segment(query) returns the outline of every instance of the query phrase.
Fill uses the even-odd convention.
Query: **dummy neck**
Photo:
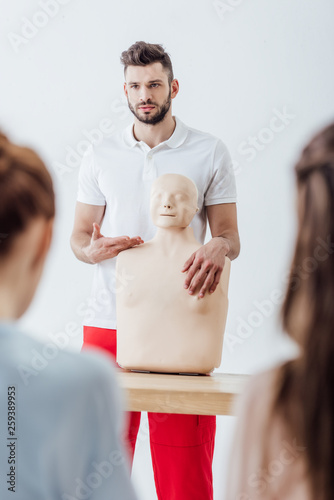
[[[173,227],[163,228],[159,227],[155,236],[152,241],[155,245],[161,247],[161,250],[165,250],[169,255],[174,252],[172,251],[177,251],[179,248],[188,244],[194,244],[198,243],[194,236],[193,229],[189,226],[185,228]]]

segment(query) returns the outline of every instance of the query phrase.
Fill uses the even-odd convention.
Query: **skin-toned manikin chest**
[[[185,373],[208,373],[220,364],[228,303],[227,293],[230,267],[230,260],[226,258],[223,272],[219,285],[214,293],[207,292],[203,298],[198,298],[198,290],[191,296],[184,287],[185,274],[181,272],[184,263],[201,245],[196,241],[191,227],[180,227],[185,221],[189,222],[196,211],[189,210],[188,201],[179,197],[179,203],[170,195],[177,191],[175,187],[168,196],[162,196],[160,201],[152,196],[152,218],[159,229],[155,237],[142,245],[120,253],[117,259],[117,275],[122,276],[122,282],[117,287],[117,362],[125,368],[150,371]],[[172,176],[172,181],[178,181],[178,175]]]

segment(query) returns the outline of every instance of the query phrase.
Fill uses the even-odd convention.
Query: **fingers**
[[[122,244],[128,241],[129,241],[130,238],[127,236],[121,236],[119,237],[105,237],[103,243],[105,247],[114,247],[118,245]]]
[[[218,270],[220,271],[216,272],[214,280],[209,290],[210,293],[213,293],[216,289],[218,285],[222,274],[222,270]]]
[[[91,239],[90,250],[90,259],[92,263],[98,263],[104,260],[115,257],[122,251],[130,248],[144,243],[141,237],[137,236],[138,237],[130,238],[129,236],[111,237],[103,237],[99,231],[99,226],[96,224],[97,227],[94,227],[94,232]]]
[[[104,240],[104,245],[107,246],[113,247],[119,245],[125,245],[124,248],[128,247],[130,244],[130,246],[134,246],[134,244],[139,244],[143,243],[143,240],[139,237],[130,238],[129,236],[121,236],[117,237],[105,237]]]
[[[218,284],[222,273],[222,269],[221,266],[216,265],[210,261],[206,261],[201,265],[197,264],[197,266],[193,265],[188,272],[187,280],[191,280],[188,287],[188,293],[192,295],[199,289],[198,297],[203,298],[208,290],[212,293],[216,290]],[[187,283],[183,286],[186,288]]]
[[[133,237],[135,238],[130,238],[122,242],[121,245],[125,247],[123,248],[130,248],[134,246],[140,245],[141,244],[145,242],[139,237]]]
[[[194,261],[192,265],[189,268],[187,274],[187,276],[184,283],[184,288],[187,289],[188,289],[195,275],[200,268],[201,265],[195,261]]]
[[[217,282],[216,281],[218,272],[215,273],[212,268],[211,270],[207,276],[202,286],[198,295],[200,299],[203,298],[206,293],[207,290],[210,289],[210,292],[214,292],[215,289],[219,282],[219,278]],[[212,288],[215,282],[216,282],[214,289]]]
[[[136,246],[140,245],[144,243],[142,239],[140,238],[129,238],[129,239],[121,241],[116,245],[112,245],[111,250],[117,255],[122,251],[126,250],[135,246]]]
[[[190,258],[186,261],[181,271],[182,272],[183,272],[187,271],[193,262],[195,257],[195,254],[192,254]]]
[[[199,270],[197,274],[192,280],[189,287],[189,294],[194,294],[195,290],[202,286],[207,279],[211,280],[210,285],[212,284],[214,280],[215,268],[210,268],[209,264],[207,264],[202,266]]]
[[[121,246],[125,249],[145,243],[144,242],[140,237],[136,237],[134,238],[130,238],[127,240],[123,240],[125,241],[121,242]]]

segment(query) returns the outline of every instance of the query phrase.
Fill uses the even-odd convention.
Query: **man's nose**
[[[150,88],[148,89],[142,88],[140,94],[140,101],[143,103],[148,104],[148,101],[150,101],[152,97]]]

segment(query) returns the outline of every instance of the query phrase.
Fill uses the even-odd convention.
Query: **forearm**
[[[81,261],[86,263],[93,264],[93,263],[90,259],[86,253],[86,249],[90,244],[91,238],[91,234],[85,233],[86,232],[82,232],[80,233],[72,234],[70,241],[70,243],[72,250],[77,258]]]
[[[239,255],[240,251],[240,241],[239,237],[238,232],[234,231],[224,231],[223,233],[216,235],[213,236],[213,240],[215,238],[220,238],[223,242],[225,254],[231,261],[235,259]]]

